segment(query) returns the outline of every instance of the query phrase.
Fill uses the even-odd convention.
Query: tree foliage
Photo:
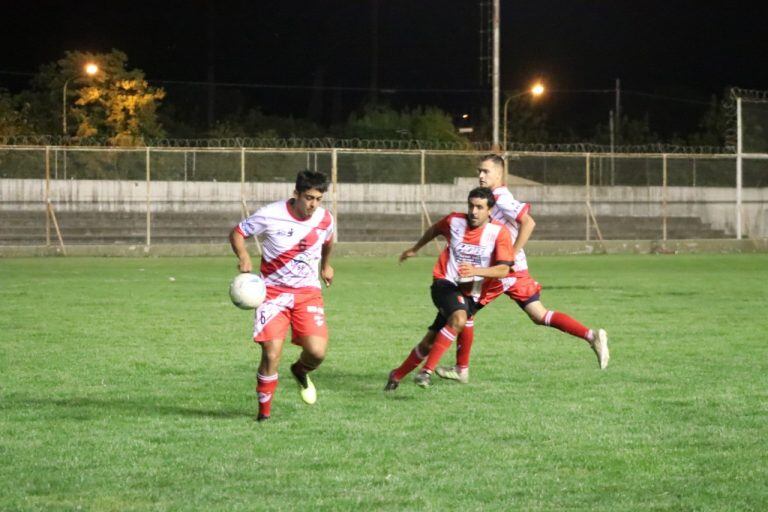
[[[408,110],[397,111],[390,107],[378,104],[368,104],[359,111],[351,114],[342,132],[342,136],[365,139],[411,139],[447,142],[468,142],[459,135],[449,115],[437,107],[418,107]]]
[[[33,133],[34,129],[30,126],[28,107],[20,103],[17,98],[12,97],[7,91],[0,89],[0,136],[4,136],[27,135]]]
[[[68,127],[66,135],[74,135],[78,137],[105,137],[115,145],[134,145],[144,137],[157,137],[165,134],[157,119],[157,109],[165,94],[163,89],[150,86],[140,69],[127,69],[127,55],[119,50],[113,50],[109,53],[66,52],[64,57],[57,62],[44,65],[32,81],[33,90],[21,95],[31,106],[36,130],[42,133],[57,133],[61,130],[63,113],[66,112]],[[91,77],[86,74],[83,69],[89,62],[98,65],[98,72]],[[51,112],[59,112],[59,116],[52,116]]]

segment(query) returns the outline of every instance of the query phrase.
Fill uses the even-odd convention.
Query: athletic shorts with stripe
[[[477,303],[469,296],[462,294],[458,286],[449,280],[438,279],[433,281],[430,289],[432,300],[438,310],[438,314],[433,322],[427,329],[436,332],[446,325],[448,319],[456,310],[464,310],[469,318],[473,317],[479,308]]]
[[[287,291],[283,288],[268,287],[266,299],[256,310],[254,324],[254,341],[258,343],[268,341],[285,338],[290,326],[292,333],[292,342],[298,344],[297,339],[301,337],[314,336],[328,338],[327,326],[325,320],[323,298],[320,289],[313,289],[297,291]]]
[[[527,270],[518,272],[512,272],[502,279],[489,280],[487,284],[480,302],[480,307],[484,307],[502,294],[506,295],[517,303],[522,308],[540,299],[541,285],[532,278]]]

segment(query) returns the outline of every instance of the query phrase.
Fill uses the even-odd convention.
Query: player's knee
[[[457,310],[449,316],[448,323],[451,328],[457,332],[463,330],[467,320],[467,312],[463,310]]]

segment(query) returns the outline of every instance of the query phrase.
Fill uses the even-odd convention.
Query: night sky
[[[2,41],[4,50],[0,65],[0,86],[17,93],[41,64],[59,59],[65,50],[104,52],[116,47],[129,55],[129,66],[143,69],[151,83],[167,88],[170,102],[201,113],[206,109],[204,83],[212,70],[217,87],[217,116],[227,115],[227,110],[260,107],[266,114],[312,116],[326,123],[342,120],[371,93],[373,46],[373,0],[324,1],[239,1],[71,2],[29,0],[4,7]],[[615,78],[621,78],[624,112],[638,117],[650,111],[652,124],[661,134],[693,129],[712,94],[721,95],[728,85],[768,90],[767,42],[768,2],[644,1],[558,1],[518,2],[502,0],[502,89],[522,89],[541,77],[552,90],[613,89]],[[480,2],[476,0],[378,0],[378,96],[396,107],[435,104],[455,115],[466,111],[478,115],[481,108],[490,106],[488,86],[480,81]],[[612,94],[551,93],[546,107],[553,121],[577,129],[605,120],[613,103]],[[636,95],[632,91],[692,100],[688,102]]]

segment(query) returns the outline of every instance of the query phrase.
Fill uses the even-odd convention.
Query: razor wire
[[[167,148],[276,149],[304,149],[417,150],[455,151],[503,151],[489,141],[472,142],[468,141],[446,141],[407,139],[378,139],[322,137],[308,138],[291,137],[287,138],[236,137],[218,138],[163,138],[151,139],[137,138],[132,146],[117,144],[107,138],[84,138],[47,135],[10,135],[0,137],[0,146],[37,146],[134,148],[141,147]],[[627,153],[637,154],[646,153],[693,154],[729,154],[734,152],[735,144],[724,147],[710,146],[688,146],[661,143],[613,146],[590,143],[521,143],[511,142],[502,150],[508,152],[580,153],[616,154]]]

